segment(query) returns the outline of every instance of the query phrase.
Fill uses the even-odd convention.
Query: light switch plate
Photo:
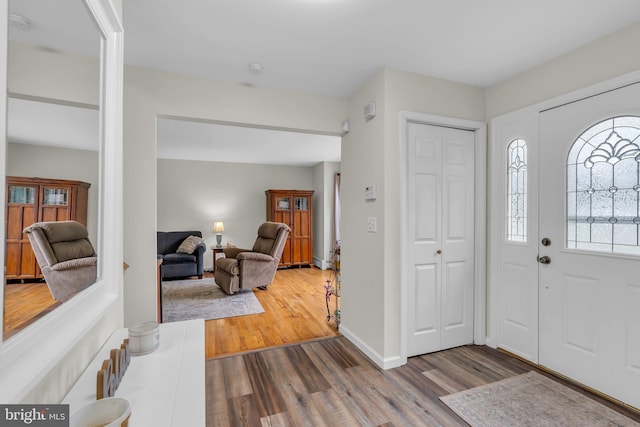
[[[377,218],[375,217],[368,217],[367,222],[367,231],[371,233],[376,233],[377,231]]]

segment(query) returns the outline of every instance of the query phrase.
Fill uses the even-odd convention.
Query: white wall
[[[343,99],[297,92],[268,89],[257,87],[251,88],[239,84],[203,78],[197,78],[133,67],[125,67],[124,164],[125,205],[124,218],[124,259],[130,266],[125,275],[125,325],[144,320],[155,318],[156,302],[156,208],[157,202],[156,175],[156,116],[163,115],[278,127],[287,129],[304,130],[339,135],[341,124],[347,114],[347,102]],[[224,185],[228,185],[232,181],[225,180]]]
[[[313,167],[313,181],[314,197],[313,201],[314,211],[313,225],[314,241],[314,264],[320,268],[326,268],[331,258],[334,245],[334,222],[333,218],[334,214],[334,184],[335,174],[340,172],[340,163],[336,162],[323,162]]]
[[[312,189],[312,168],[306,167],[247,164],[181,160],[158,159],[157,164],[157,226],[159,231],[198,230],[202,232],[208,247],[215,245],[215,236],[212,230],[214,221],[223,221],[225,229],[222,241],[223,246],[230,240],[239,247],[252,248],[259,225],[266,220],[266,202],[265,189],[291,189],[308,190]],[[211,269],[213,263],[212,252],[208,248],[205,254],[205,269]]]
[[[96,246],[98,241],[97,236],[99,180],[98,174],[99,160],[99,152],[92,151],[41,146],[21,143],[9,143],[7,153],[8,162],[6,172],[8,176],[36,177],[47,178],[77,180],[86,182],[91,184],[88,194],[87,228],[91,242]]]

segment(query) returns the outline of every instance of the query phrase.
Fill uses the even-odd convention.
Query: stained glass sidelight
[[[507,161],[508,159],[507,171],[507,240],[519,242],[527,242],[527,150],[526,141],[522,139],[515,139],[507,146]]]
[[[640,255],[640,116],[620,116],[603,121],[586,130],[574,143],[570,150],[567,161],[567,248],[613,253]]]

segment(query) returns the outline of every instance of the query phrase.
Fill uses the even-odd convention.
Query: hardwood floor
[[[439,400],[440,396],[486,384],[537,369],[500,351],[483,346],[466,346],[412,358],[406,365],[398,368],[382,371],[343,336],[329,339],[213,359],[206,361],[206,380],[207,426],[464,426],[468,425]],[[553,378],[639,422],[640,415],[611,403],[558,379]]]
[[[330,272],[314,268],[280,269],[273,283],[267,291],[255,290],[255,294],[265,310],[264,314],[206,321],[206,358],[273,346],[339,335],[334,322],[327,322],[324,291],[325,280],[330,277]],[[3,330],[3,338],[7,339],[61,304],[53,299],[45,283],[5,284],[5,304]],[[205,273],[205,277],[213,277],[212,273]]]
[[[334,321],[327,321],[324,287],[326,279],[330,277],[331,272],[313,268],[279,269],[274,281],[265,292],[256,288],[254,292],[266,313],[224,319],[208,320],[205,324],[205,352],[207,358],[292,343],[296,343],[339,335]],[[206,273],[204,277],[213,277],[212,273]]]
[[[37,282],[35,283],[19,283],[5,284],[4,292],[5,306],[3,312],[4,319],[3,328],[3,339],[7,339],[24,328],[49,312],[61,303],[53,299],[49,290],[45,282]]]

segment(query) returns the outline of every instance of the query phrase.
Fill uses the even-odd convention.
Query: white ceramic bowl
[[[127,427],[131,411],[130,403],[127,399],[118,397],[110,397],[101,399],[91,403],[71,414],[70,421],[70,427]]]

